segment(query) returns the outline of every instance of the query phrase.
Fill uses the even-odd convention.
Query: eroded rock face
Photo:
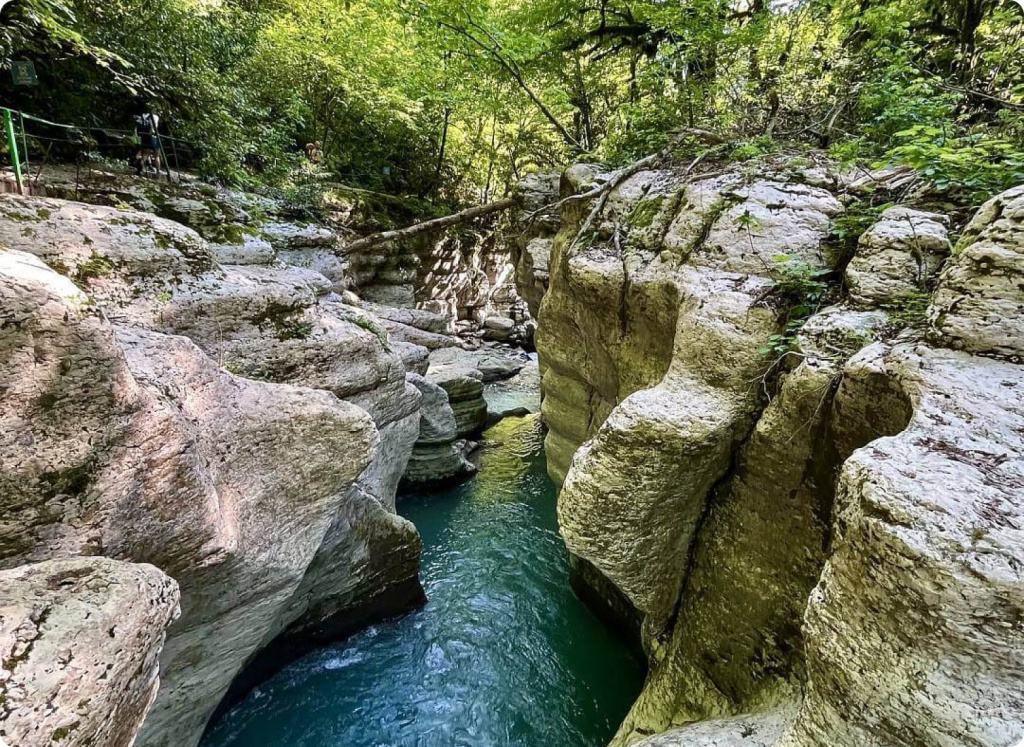
[[[824,244],[831,218],[843,210],[839,202],[826,190],[734,174],[689,182],[669,172],[643,172],[614,189],[597,227],[597,241],[573,243],[584,216],[581,207],[569,205],[562,232],[556,239],[551,262],[552,284],[542,306],[537,343],[545,373],[545,417],[550,429],[547,443],[550,474],[558,483],[564,479],[572,455],[583,442],[593,436],[615,406],[633,393],[657,385],[668,371],[678,333],[677,318],[689,292],[701,298],[700,284],[709,284],[715,271],[741,285],[747,277],[768,277],[781,259],[824,267],[837,260]],[[749,288],[749,307],[769,283],[763,279],[761,288]],[[735,346],[723,346],[720,353],[730,355]],[[715,355],[706,355],[706,360],[715,367]],[[755,349],[764,343],[750,338]]]
[[[846,274],[851,292],[839,306],[822,310],[807,320],[790,353],[773,362],[763,352],[785,306],[771,302],[778,265],[797,262],[832,271],[843,269],[827,238],[842,179],[792,185],[770,173],[728,174],[684,183],[669,171],[641,173],[613,192],[590,237],[575,238],[589,207],[569,204],[551,257],[551,283],[541,307],[539,335],[550,470],[557,481],[567,472],[559,502],[559,523],[573,559],[577,587],[588,601],[639,634],[652,666],[645,688],[612,744],[678,745],[755,744],[800,747],[832,745],[955,744],[1010,745],[1024,737],[1019,670],[1011,652],[1021,650],[1021,513],[1024,413],[1016,340],[1021,327],[1016,204],[1024,193],[1014,189],[984,206],[938,277],[949,250],[945,217],[905,208],[890,209],[865,236]],[[929,340],[967,353],[925,346],[917,321],[901,311],[902,298],[925,298],[934,287]],[[591,166],[567,171],[562,186],[582,190],[608,177]],[[968,352],[1011,359],[1004,364],[972,356]]]
[[[729,470],[737,446],[747,437],[758,413],[760,390],[756,384],[766,366],[762,349],[779,324],[776,310],[764,301],[774,284],[768,276],[777,264],[798,261],[826,268],[834,259],[824,245],[831,217],[843,210],[836,198],[823,189],[737,174],[689,182],[669,171],[643,172],[612,191],[603,214],[595,222],[597,240],[579,241],[575,235],[585,211],[568,213],[552,259],[552,284],[542,304],[538,347],[544,372],[544,412],[550,431],[547,441],[549,471],[557,481],[568,473],[559,501],[559,524],[578,569],[616,616],[623,606],[616,597],[621,593],[643,628],[643,641],[650,650],[667,631],[688,572],[697,534],[706,516],[710,492]]]
[[[885,315],[833,307],[810,319],[799,341],[801,362],[781,379],[778,393],[759,417],[755,428],[738,453],[730,474],[711,494],[707,512],[693,548],[685,592],[678,596],[677,624],[655,653],[656,665],[643,692],[621,728],[621,743],[679,724],[799,700],[804,673],[800,628],[808,596],[826,560],[836,469],[855,447],[901,430],[909,413],[896,395],[886,405],[897,417],[841,426],[849,414],[833,402],[844,359],[887,329]]]
[[[705,510],[705,496],[728,467],[732,450],[750,428],[756,390],[746,385],[760,368],[759,344],[774,330],[774,314],[753,304],[764,283],[726,274],[683,271],[690,283],[683,292],[690,292],[678,314],[677,348],[668,372],[659,385],[633,393],[616,406],[595,437],[577,451],[559,499],[559,525],[571,553],[591,563],[630,599],[652,633],[665,627],[679,592],[692,542]],[[710,362],[717,351],[736,350],[729,342],[749,340],[744,353]]]
[[[20,747],[49,747],[55,743],[72,747],[131,747],[157,692],[159,681],[159,657],[167,627],[178,614],[178,589],[174,581],[155,567],[92,557],[47,561],[0,572],[0,704],[0,741]]]
[[[319,183],[319,210],[327,224],[312,223],[307,207],[191,181],[156,184],[149,180],[94,169],[82,175],[60,166],[44,166],[37,185],[49,196],[113,207],[125,205],[187,226],[206,239],[217,262],[230,265],[284,264],[309,269],[327,278],[333,292],[355,291],[362,299],[390,308],[426,309],[443,315],[449,324],[462,319],[476,329],[488,315],[512,316],[517,322],[517,336],[525,336],[533,320],[516,290],[512,240],[468,232],[456,236],[428,235],[363,251],[351,251],[349,237],[409,225],[425,220],[424,205],[333,184]]]
[[[428,381],[438,386],[446,393],[455,419],[457,437],[464,438],[479,434],[486,424],[488,411],[484,393],[485,383],[507,379],[518,373],[526,364],[505,357],[489,353],[485,350],[472,351],[455,348],[446,348],[434,351],[430,357],[430,365],[426,377]]]
[[[520,293],[528,303],[531,314],[535,317],[539,314],[539,310],[544,295],[547,291],[550,280],[550,260],[554,242],[552,237],[537,237],[528,242],[520,255],[516,270]]]
[[[521,200],[520,208],[513,218],[513,224],[508,241],[511,247],[511,258],[515,268],[515,280],[518,293],[526,303],[530,314],[534,319],[538,318],[541,302],[550,282],[550,261],[553,245],[553,238],[560,228],[560,220],[557,212],[549,207],[557,203],[561,195],[561,175],[555,172],[543,172],[526,176],[520,183],[517,190]]]
[[[173,747],[194,743],[233,678],[270,635],[345,625],[405,608],[423,598],[416,578],[420,545],[414,529],[394,515],[394,495],[418,435],[421,394],[406,383],[404,365],[362,311],[325,297],[332,284],[313,270],[280,266],[219,266],[203,240],[186,228],[151,216],[49,200],[12,200],[0,204],[2,240],[38,255],[82,285],[116,327],[111,327],[72,282],[21,252],[4,252],[6,377],[12,382],[2,393],[5,422],[4,479],[18,484],[0,522],[1,554],[7,564],[87,552],[154,563],[181,583],[183,616],[170,635],[164,658],[164,685],[139,744]],[[226,369],[257,379],[306,385],[307,389],[235,378]]]
[[[1024,326],[1019,323],[1024,310],[1024,184],[997,196],[982,206],[965,230],[952,259],[943,270],[929,313],[935,341],[940,344],[978,354],[1010,358],[1019,362],[1024,356]]]
[[[476,473],[476,467],[466,459],[464,452],[465,442],[459,440],[458,425],[446,391],[438,385],[416,374],[409,373],[408,377],[411,384],[417,388],[423,397],[423,404],[420,415],[419,434],[408,465],[404,474],[404,480],[408,487],[421,489],[426,487],[451,483]]]
[[[834,550],[809,603],[804,628],[808,654],[808,691],[793,730],[778,746],[805,745],[979,744],[1012,746],[1024,737],[1024,677],[1019,666],[1024,634],[1019,622],[1024,596],[1024,533],[1021,529],[1024,489],[1024,375],[1022,367],[918,345],[902,345],[890,350],[875,345],[853,359],[844,372],[843,399],[871,396],[880,377],[894,382],[914,406],[908,427],[895,437],[877,440],[857,452],[844,464],[836,502]]]
[[[713,719],[689,726],[672,730],[638,742],[638,747],[769,747],[774,744],[794,718],[790,709],[759,714],[754,714],[718,719]]]
[[[851,299],[854,303],[865,306],[877,306],[928,291],[932,281],[950,250],[947,225],[949,220],[943,216],[903,207],[894,207],[885,211],[877,222],[862,235],[855,255],[845,271]]]

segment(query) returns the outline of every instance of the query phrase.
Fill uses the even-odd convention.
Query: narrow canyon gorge
[[[428,624],[473,638],[473,611],[459,606],[459,588],[420,569],[426,531],[401,508],[399,495],[477,512],[462,522],[434,526],[423,567],[467,552],[458,534],[487,528],[474,573],[550,563],[554,598],[523,595],[530,613],[615,655],[591,663],[594,678],[622,680],[596,702],[625,712],[587,717],[609,724],[610,747],[1012,747],[1024,739],[1024,186],[1009,189],[968,214],[906,188],[906,171],[844,169],[824,153],[779,154],[745,163],[665,165],[619,171],[592,163],[522,176],[508,220],[499,229],[432,233],[361,249],[355,239],[414,221],[401,200],[336,185],[326,221],[310,219],[282,201],[198,181],[165,182],[47,167],[32,196],[0,195],[0,737],[9,747],[197,747],[233,709],[292,663],[352,640],[353,652],[405,651]],[[543,518],[508,516],[495,507],[517,479],[534,491],[528,501]],[[593,745],[599,730],[569,731],[554,718],[546,744]],[[570,701],[557,702],[562,679],[546,680],[551,712],[573,714]],[[646,664],[640,687],[640,666],[603,638],[613,630]],[[522,405],[519,388],[539,396],[539,407]]]

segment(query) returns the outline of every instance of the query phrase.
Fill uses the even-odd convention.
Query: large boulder
[[[405,367],[399,356],[388,349],[385,330],[374,316],[327,297],[333,284],[314,270],[276,265],[219,266],[207,245],[197,234],[175,223],[144,214],[54,200],[25,199],[6,196],[0,203],[0,240],[10,247],[32,253],[81,284],[114,321],[188,337],[228,370],[253,379],[294,383],[330,391],[367,409],[380,427],[410,416],[417,407],[419,395],[405,384]]]
[[[19,747],[50,747],[55,744],[71,747],[131,747],[157,692],[159,681],[159,658],[167,628],[178,613],[178,589],[174,581],[153,566],[126,563],[98,557],[52,560],[0,572],[0,724],[0,742]]]
[[[1019,361],[1024,357],[1024,325],[1019,324],[1024,311],[1024,184],[994,198],[981,207],[963,233],[953,257],[943,270],[928,314],[932,328],[932,338],[940,344],[978,354],[1006,357]]]
[[[423,404],[420,415],[419,435],[404,475],[404,482],[411,490],[452,483],[476,473],[476,467],[465,458],[464,450],[465,442],[459,440],[458,425],[446,391],[438,385],[416,374],[409,373],[408,380],[421,392]]]
[[[897,305],[903,299],[927,292],[944,260],[949,254],[948,219],[944,216],[903,207],[893,207],[882,213],[879,220],[860,237],[857,251],[846,269],[846,280],[852,302],[864,306]]]
[[[140,745],[192,745],[233,678],[276,634],[295,639],[310,629],[344,631],[423,600],[417,576],[420,543],[413,527],[394,515],[394,495],[418,435],[420,393],[406,383],[404,364],[361,311],[325,297],[331,282],[311,270],[273,266],[220,267],[202,238],[179,225],[147,215],[50,200],[0,200],[0,240],[33,253],[68,278],[21,252],[6,252],[4,301],[7,377],[12,380],[35,348],[33,376],[0,390],[4,416],[18,419],[5,427],[4,476],[27,469],[40,501],[15,500],[0,517],[0,556],[10,563],[85,552],[154,563],[181,583],[183,616],[170,636],[165,655],[165,684],[144,730]],[[104,465],[121,453],[121,441],[149,437],[117,471]],[[117,327],[110,328],[68,277],[75,279]],[[95,515],[96,528],[75,518],[84,512]],[[153,458],[167,466],[159,470],[140,466]],[[52,429],[47,440],[38,436],[43,424]]]

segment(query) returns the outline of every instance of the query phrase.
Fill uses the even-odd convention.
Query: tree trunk
[[[406,228],[382,232],[365,237],[345,246],[341,251],[346,254],[365,250],[382,244],[411,238],[420,234],[437,231],[481,217],[513,208],[518,204],[518,198],[510,198],[484,205],[476,206],[452,215],[420,223]]]
[[[506,58],[501,45],[488,31],[470,19],[470,23],[488,38],[490,44],[484,42],[468,29],[443,21],[439,21],[440,25],[453,31],[469,41],[487,54],[508,73],[568,145],[580,150],[585,150],[580,144],[542,101],[525,80],[517,63],[513,60]]]

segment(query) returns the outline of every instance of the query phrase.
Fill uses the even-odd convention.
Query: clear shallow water
[[[582,605],[569,590],[567,558],[556,528],[554,487],[546,476],[539,419],[505,419],[489,433],[479,476],[470,483],[436,494],[406,498],[398,510],[417,525],[425,542],[422,577],[430,601],[422,610],[362,632],[342,643],[311,654],[261,686],[222,720],[201,747],[596,747],[605,745],[641,688],[643,674],[640,663]]]
[[[503,413],[518,408],[524,408],[536,414],[541,411],[540,375],[536,354],[532,354],[530,363],[516,376],[511,379],[488,384],[485,388],[484,394],[490,413]]]

